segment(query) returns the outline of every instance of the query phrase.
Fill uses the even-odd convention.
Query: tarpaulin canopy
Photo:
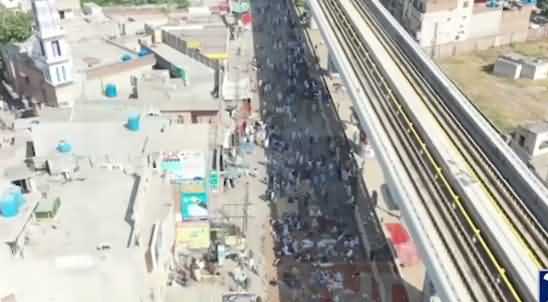
[[[416,247],[410,237],[407,231],[403,225],[399,223],[388,223],[384,225],[390,234],[391,241],[397,253],[397,257],[402,265],[409,266],[415,264],[420,261]]]
[[[249,7],[249,3],[245,2],[242,2],[238,3],[234,3],[233,6],[232,11],[235,13],[244,13],[248,11],[249,11],[250,5]]]
[[[386,226],[390,234],[391,240],[394,245],[398,245],[403,244],[408,242],[410,238],[406,230],[405,229],[401,224],[397,223],[387,223]]]
[[[246,13],[242,15],[241,19],[242,23],[246,26],[251,24],[252,22],[252,15],[250,13]]]

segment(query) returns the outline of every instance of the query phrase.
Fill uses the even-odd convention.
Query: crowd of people
[[[344,139],[329,133],[324,111],[330,107],[329,98],[317,76],[317,65],[314,59],[307,60],[305,39],[298,33],[298,22],[286,0],[267,3],[258,9],[257,19],[261,20],[260,30],[272,44],[258,49],[256,53],[256,63],[259,75],[258,90],[263,101],[261,111],[264,123],[261,129],[264,133],[264,145],[268,161],[268,173],[266,181],[268,185],[268,199],[275,205],[283,201],[293,205],[298,211],[285,213],[271,220],[272,232],[275,244],[276,259],[274,265],[287,263],[311,264],[321,276],[321,266],[327,263],[351,263],[359,258],[360,244],[351,216],[354,201],[352,183],[356,173],[350,160],[344,155]]]
[[[351,162],[345,161],[341,153],[343,142],[340,138],[326,134],[325,124],[318,130],[318,123],[313,123],[312,119],[321,119],[320,106],[329,106],[329,100],[320,81],[310,75],[315,67],[309,67],[306,59],[304,38],[296,33],[296,22],[291,17],[291,11],[286,1],[270,2],[259,10],[263,33],[271,37],[272,47],[267,51],[259,52],[256,56],[265,56],[259,61],[265,62],[264,66],[258,66],[263,77],[259,81],[259,90],[264,101],[262,113],[265,124],[265,136],[264,145],[270,157],[268,183],[270,200],[274,201],[280,198],[293,196],[303,184],[309,182],[314,192],[318,190],[324,201],[328,199],[327,185],[336,181],[344,181],[347,195],[343,201],[353,202],[350,182],[353,174]]]

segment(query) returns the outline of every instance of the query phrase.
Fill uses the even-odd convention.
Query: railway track
[[[450,204],[443,202],[446,198],[448,192],[435,181],[437,177],[430,162],[423,156],[424,150],[417,146],[416,140],[411,133],[410,127],[413,127],[409,120],[402,120],[401,113],[382,99],[387,97],[395,100],[395,96],[390,93],[389,85],[384,81],[380,71],[372,61],[356,60],[355,58],[370,58],[367,49],[356,32],[352,23],[340,8],[336,0],[322,2],[325,11],[329,12],[331,25],[340,33],[339,39],[342,45],[348,45],[345,49],[348,58],[354,58],[353,63],[354,71],[363,79],[362,86],[373,88],[368,94],[371,100],[380,100],[374,103],[376,111],[382,122],[384,127],[396,149],[401,160],[405,165],[407,173],[413,181],[424,207],[432,218],[435,227],[442,240],[446,250],[455,265],[455,269],[460,275],[472,301],[504,301],[504,297],[501,293],[494,290],[493,284],[496,280],[485,280],[482,276],[490,276],[486,273],[485,265],[478,265],[477,259],[481,259],[479,252],[475,247],[470,231],[460,220]],[[446,228],[445,225],[455,225],[455,228]],[[380,82],[383,83],[380,87],[376,85]]]
[[[507,223],[512,224],[515,230],[525,230],[515,233],[529,250],[529,254],[535,261],[539,267],[545,267],[548,263],[548,234],[536,218],[526,206],[519,195],[502,175],[494,164],[477,144],[458,119],[451,111],[441,97],[421,74],[409,58],[405,57],[405,52],[386,34],[382,35],[391,42],[392,52],[392,57],[398,60],[416,89],[422,96],[425,103],[429,106],[430,110],[451,140],[466,160],[473,172],[482,183],[486,190],[500,210],[500,214],[505,216]],[[367,2],[363,0],[353,0],[362,15],[370,20],[374,18],[364,8]],[[379,29],[379,25],[372,22],[371,24]]]
[[[375,107],[379,116],[384,116],[383,123],[393,142],[403,150],[399,155],[403,162],[413,163],[408,168],[408,173],[416,182],[416,189],[420,192],[425,207],[429,208],[428,199],[435,206],[437,213],[430,209],[430,214],[436,221],[437,229],[443,236],[447,250],[457,248],[459,252],[453,249],[452,257],[455,263],[466,263],[467,267],[459,270],[474,300],[481,301],[520,301],[524,300],[509,277],[500,260],[490,247],[490,242],[479,232],[480,228],[473,220],[468,213],[466,204],[462,202],[434,158],[406,111],[405,104],[391,92],[391,86],[376,66],[352,21],[336,0],[321,1],[332,27],[337,29],[339,42],[344,45],[348,58],[352,58],[354,71],[364,79],[363,86],[370,85],[385,102],[376,102]],[[539,268],[546,265],[547,235],[524,205],[519,196],[502,176],[493,164],[448,108],[433,88],[428,83],[395,42],[384,32],[375,19],[365,8],[365,1],[352,0],[354,6],[404,74],[450,140],[455,145],[474,176],[481,182],[482,187],[499,213],[512,228],[513,233]],[[443,229],[443,224],[456,226],[448,231]]]
[[[392,58],[398,62],[401,69],[429,109],[468,165],[472,173],[481,183],[484,191],[490,197],[490,201],[504,219],[505,223],[511,226],[513,234],[516,238],[527,251],[528,256],[533,260],[539,270],[548,266],[548,234],[541,224],[526,206],[518,192],[512,186],[508,180],[504,178],[495,165],[465,128],[441,97],[418,70],[411,59],[405,56],[405,52],[388,34],[384,32],[375,17],[365,8],[372,3],[367,0],[352,0],[360,13],[370,26],[375,27],[380,39],[384,40]]]

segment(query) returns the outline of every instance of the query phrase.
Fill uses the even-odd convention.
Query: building
[[[75,17],[75,15],[81,11],[80,0],[58,0],[56,4],[57,12],[58,10],[59,18],[62,20],[67,19],[71,19]]]
[[[4,48],[2,54],[7,66],[3,74],[11,84],[18,95],[29,100],[34,104],[44,104],[59,107],[70,107],[74,104],[75,90],[73,79],[72,56],[68,43],[65,38],[65,33],[60,21],[60,16],[56,8],[55,0],[33,0],[32,7],[35,29],[33,36],[23,43],[11,44]]]
[[[34,0],[32,4],[34,20],[36,27],[35,38],[36,36],[35,45],[39,47],[33,47],[33,56],[35,59],[35,63],[42,72],[47,82],[54,87],[70,84],[73,80],[72,71],[72,60],[69,46],[65,39],[65,34],[60,22],[60,14],[57,12],[54,0]]]
[[[530,165],[541,179],[547,183],[548,183],[548,121],[541,121],[543,122],[534,123],[517,128],[512,134],[512,138],[509,145],[514,149],[520,158]]]
[[[525,41],[528,29],[530,16],[535,4],[527,1],[509,1],[505,2],[496,0],[417,0],[413,1],[395,0],[385,0],[384,4],[387,8],[400,22],[407,31],[416,39],[420,46],[424,48],[458,42],[502,35],[510,35],[515,42],[521,35]],[[500,41],[502,45],[510,42]]]
[[[29,11],[31,7],[30,3],[31,4],[29,0],[0,0],[0,8],[11,9],[15,9],[13,10],[19,9],[25,11]]]
[[[548,75],[548,62],[539,58],[531,58],[514,53],[503,55],[496,59],[493,72],[496,75],[514,79],[522,78],[534,80],[546,79]]]
[[[190,61],[183,66],[187,67],[187,72],[193,80],[185,82],[180,79],[171,79],[169,70],[156,70],[143,74],[142,77],[135,80],[136,84],[137,98],[151,114],[158,114],[164,117],[179,123],[206,123],[215,125],[218,123],[223,104],[220,100],[213,97],[211,93],[213,89],[213,71],[206,66],[196,62]]]
[[[177,175],[186,180],[207,179],[212,161],[208,124],[175,124],[163,118],[143,116],[134,127],[131,116],[127,121],[43,122],[32,125],[29,148],[34,154],[34,172],[35,192],[26,193],[7,181],[5,187],[24,196],[24,202],[19,202],[16,209],[0,183],[0,262],[6,275],[13,275],[9,282],[0,282],[0,297],[14,295],[18,301],[36,301],[39,297],[57,301],[141,301],[152,293],[161,298],[173,260],[173,252],[177,239],[182,235],[190,243],[205,246],[209,241],[209,224],[194,228],[190,225],[179,235],[177,216],[181,216],[181,190]],[[38,284],[32,292],[28,290],[28,282]],[[86,270],[85,274],[75,277],[75,271]],[[203,236],[196,239],[196,232]]]

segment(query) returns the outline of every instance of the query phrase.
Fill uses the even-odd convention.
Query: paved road
[[[379,302],[379,291],[372,279],[369,265],[361,253],[357,231],[353,218],[353,195],[350,164],[344,151],[344,137],[338,137],[330,126],[332,122],[329,116],[331,108],[321,82],[317,80],[317,72],[308,69],[311,59],[306,57],[305,43],[294,34],[298,22],[289,20],[290,12],[284,1],[269,2],[254,1],[256,58],[259,66],[258,76],[262,98],[261,111],[269,135],[267,152],[269,194],[272,204],[274,219],[273,228],[275,235],[275,244],[279,297],[283,301],[318,301],[328,299],[342,299],[346,301],[359,301],[365,296]],[[321,213],[317,218],[310,214],[317,208]]]

